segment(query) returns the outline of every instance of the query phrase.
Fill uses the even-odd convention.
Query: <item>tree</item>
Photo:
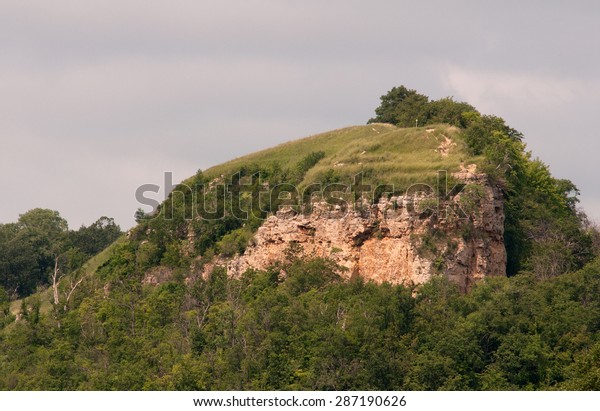
[[[30,243],[37,253],[39,280],[42,284],[46,281],[46,277],[50,270],[54,267],[56,258],[64,251],[66,235],[68,230],[68,224],[60,215],[58,211],[36,208],[20,216],[18,223],[20,230],[24,237],[24,240]]]
[[[17,223],[0,226],[0,282],[13,296],[25,296],[35,291],[37,286],[48,284],[50,275],[55,265],[56,259],[65,249],[65,240],[68,227],[67,223],[57,211],[37,208],[21,215]]]
[[[135,213],[134,216],[135,221],[139,224],[140,223],[147,217],[147,213],[141,208],[138,208]]]
[[[408,89],[405,86],[393,87],[388,93],[380,97],[381,102],[380,106],[375,109],[376,116],[368,121],[368,123],[388,123],[405,127],[414,126],[416,118],[423,114],[422,110],[428,101],[427,97],[418,93],[414,90]]]
[[[381,105],[375,109],[376,116],[368,121],[368,123],[380,122],[393,124],[400,127],[412,127],[416,125],[422,126],[430,124],[446,123],[463,128],[467,125],[462,113],[471,112],[476,112],[475,108],[467,103],[454,101],[453,97],[448,97],[438,100],[430,101],[428,97],[404,86],[393,87],[387,94],[381,96]]]
[[[393,112],[394,113],[395,125],[402,127],[422,126],[430,123],[429,114],[429,101],[428,97],[417,93],[409,95],[397,106]]]
[[[427,117],[429,123],[434,124],[445,123],[453,125],[461,128],[465,128],[467,124],[463,115],[465,112],[476,112],[476,108],[465,102],[457,102],[451,97],[447,97],[438,100],[432,101],[427,105],[428,113]]]
[[[491,115],[483,115],[473,110],[469,110],[462,113],[461,118],[461,122],[464,126],[464,138],[470,150],[476,155],[484,154],[484,151],[492,146],[499,140],[499,136],[508,138],[509,140],[521,142],[523,138],[523,134],[505,124],[505,120],[499,117]],[[524,146],[519,148],[520,153],[524,151]]]
[[[120,227],[115,222],[113,218],[103,216],[86,228],[83,224],[77,231],[73,231],[69,233],[72,246],[73,246],[81,250],[88,258],[98,253],[111,244],[122,234]]]
[[[34,291],[37,284],[37,279],[32,274],[35,270],[38,262],[36,252],[32,245],[24,237],[17,224],[8,224],[4,225],[0,225],[0,285],[3,286],[11,298],[26,295]]]

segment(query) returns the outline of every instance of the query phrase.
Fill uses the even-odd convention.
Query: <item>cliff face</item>
[[[238,276],[248,268],[265,269],[274,262],[283,260],[287,252],[293,251],[303,256],[328,257],[347,268],[346,277],[357,276],[380,283],[384,282],[409,284],[422,284],[435,275],[445,275],[466,291],[474,281],[486,276],[505,275],[506,255],[503,239],[504,221],[503,204],[499,189],[489,183],[486,175],[476,173],[474,168],[464,168],[452,176],[466,185],[460,193],[447,197],[436,205],[436,199],[421,195],[391,197],[360,211],[352,209],[344,211],[325,203],[314,203],[311,215],[296,214],[290,210],[283,210],[267,219],[257,232],[254,241],[243,254],[226,262],[229,275]]]

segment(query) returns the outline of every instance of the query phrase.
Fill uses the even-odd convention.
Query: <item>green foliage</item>
[[[476,111],[467,111],[462,113],[461,117],[464,130],[464,137],[467,144],[472,152],[477,155],[485,153],[486,148],[489,155],[497,155],[499,160],[503,160],[506,149],[494,152],[494,144],[498,144],[498,140],[505,138],[511,141],[521,141],[523,137],[521,133],[507,126],[502,118],[489,115],[482,115]],[[517,146],[517,152],[520,153],[524,151],[524,146]],[[508,142],[503,142],[505,146]]]
[[[396,112],[399,106],[409,97],[417,94],[415,90],[410,90],[403,86],[402,86],[392,88],[386,95],[380,97],[381,102],[380,106],[375,109],[376,117],[369,120],[369,123],[379,122],[384,123],[396,124]]]
[[[88,227],[83,226],[77,231],[69,230],[66,222],[57,211],[37,208],[22,214],[16,223],[0,225],[0,284],[12,298],[27,296],[35,292],[38,287],[44,287],[50,284],[50,277],[56,262],[58,262],[61,277],[80,269],[87,260],[101,251],[116,240],[121,234],[120,228],[115,224],[113,219],[102,217]]]
[[[368,122],[384,122],[410,128],[418,118],[418,124],[449,123],[462,129],[461,136],[472,156],[483,156],[485,160],[479,164],[496,185],[502,188],[504,194],[505,228],[505,244],[508,256],[507,273],[512,276],[522,269],[532,270],[541,278],[551,277],[580,268],[592,259],[596,253],[589,231],[585,227],[585,216],[576,210],[578,190],[574,184],[567,180],[560,180],[553,177],[545,164],[538,160],[533,160],[522,141],[523,135],[506,124],[503,118],[490,115],[482,115],[469,104],[456,102],[449,98],[432,101],[413,90],[401,86],[394,88],[381,98],[381,104],[375,111],[377,116]],[[464,196],[461,207],[476,209],[476,197]]]
[[[226,257],[231,257],[237,254],[243,254],[248,244],[253,236],[253,232],[246,228],[241,228],[224,235],[222,239],[217,243],[217,249],[220,254]]]
[[[11,296],[26,295],[34,291],[38,283],[43,281],[38,264],[39,258],[32,243],[16,224],[8,224],[0,226],[0,284]]]
[[[82,252],[89,258],[97,254],[118,239],[122,233],[119,226],[114,221],[114,219],[103,216],[88,227],[82,226],[76,231],[71,231],[69,236],[72,246],[78,249]]]
[[[330,260],[318,258],[304,262],[300,260],[295,260],[290,264],[284,268],[287,275],[285,286],[291,295],[298,295],[309,291],[313,289],[318,289],[324,286],[340,279],[338,272],[343,269]]]
[[[395,125],[399,127],[410,127],[418,125],[424,125],[428,123],[428,108],[429,100],[426,96],[416,93],[412,93],[405,98],[394,111],[393,116],[395,121]]]
[[[445,123],[461,127],[465,127],[465,119],[462,114],[476,110],[467,103],[454,101],[450,96],[436,101],[430,101],[428,97],[418,93],[414,90],[407,89],[405,86],[393,87],[387,94],[381,96],[381,105],[375,109],[376,116],[368,121],[368,123],[389,123],[401,127],[407,127],[422,126],[430,124],[436,124]]]
[[[147,242],[140,244],[136,251],[136,267],[143,271],[147,270],[152,267],[156,266],[161,260],[162,254],[160,249],[158,245],[154,243],[150,242]]]
[[[0,287],[0,330],[10,323],[15,319],[13,315],[11,315],[10,310],[10,301],[9,297],[4,288]]]
[[[594,262],[579,271],[544,280],[524,273],[511,278],[490,278],[475,285],[470,294],[461,294],[456,286],[440,276],[414,290],[402,286],[378,285],[357,280],[339,281],[340,268],[327,259],[294,260],[266,271],[249,271],[239,278],[227,278],[224,268],[215,268],[208,277],[188,283],[173,281],[154,286],[112,277],[109,288],[98,292],[88,283],[85,295],[61,320],[60,329],[53,315],[41,312],[39,298],[24,300],[20,321],[0,331],[0,368],[0,389],[115,390],[158,389],[199,390],[524,390],[599,390],[598,363],[600,332],[600,262]],[[123,258],[132,252],[122,247],[118,253]]]
[[[487,162],[483,169],[504,188],[505,234],[505,244],[508,256],[507,273],[513,275],[523,268],[531,268],[542,277],[557,275],[580,267],[591,258],[592,253],[583,236],[581,221],[574,207],[576,200],[570,195],[577,190],[571,183],[553,178],[545,164],[538,160],[531,160],[531,154],[526,152],[522,134],[506,125],[504,120],[498,117],[482,115],[476,112],[468,112],[463,114],[466,126],[463,133],[467,145],[474,154],[484,154]],[[574,247],[569,244],[577,244],[576,248],[581,251],[579,260],[569,259],[573,252],[568,249]],[[566,225],[571,227],[561,239],[550,232],[558,233]],[[554,253],[550,250],[559,251],[565,252]]]
[[[469,104],[464,102],[455,102],[452,97],[447,97],[432,101],[427,106],[428,113],[426,117],[429,124],[450,124],[459,127],[464,128],[468,125],[463,114],[466,113],[475,111],[475,108]]]
[[[591,239],[584,229],[585,216],[579,213],[576,209],[578,191],[575,185],[569,181],[553,178],[546,164],[538,160],[532,160],[522,141],[522,134],[509,127],[498,117],[471,114],[464,132],[465,138],[473,153],[483,153],[487,160],[486,172],[504,187],[505,199],[505,241],[508,257],[507,273],[511,276],[523,268],[532,270],[540,277],[554,276],[580,268],[594,257]]]

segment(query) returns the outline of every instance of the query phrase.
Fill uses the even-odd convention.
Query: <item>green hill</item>
[[[458,128],[447,125],[434,125],[416,128],[399,128],[389,124],[375,124],[363,126],[355,126],[332,131],[289,142],[232,160],[204,171],[205,175],[210,178],[232,174],[246,167],[269,168],[276,164],[293,169],[304,158],[312,153],[319,152],[324,153],[324,157],[304,175],[298,185],[304,185],[325,180],[327,173],[333,170],[340,181],[351,182],[354,175],[362,172],[369,183],[397,185],[401,190],[411,184],[430,181],[435,177],[438,170],[457,171],[461,162],[481,162],[482,158],[471,156]],[[445,137],[450,138],[453,144],[447,155],[440,155],[439,146],[446,142]]]
[[[507,126],[502,118],[479,114],[472,106],[447,99],[433,101],[401,86],[384,95],[372,124],[341,129],[287,143],[212,167],[185,180],[153,214],[137,213],[138,225],[102,252],[67,274],[59,285],[60,304],[53,304],[51,290],[43,290],[11,304],[5,291],[0,297],[0,389],[7,390],[442,390],[600,390],[600,268],[597,232],[586,223],[585,215],[577,209],[577,188],[572,182],[554,178],[546,165],[526,150],[522,134]],[[355,175],[361,172],[366,184],[393,184],[398,192],[413,184],[433,182],[439,170],[455,171],[474,163],[502,194],[504,205],[504,240],[508,256],[508,277],[485,278],[464,294],[442,275],[418,288],[366,282],[357,277],[342,281],[342,268],[329,258],[296,257],[292,243],[284,261],[263,270],[249,269],[236,278],[228,277],[225,268],[213,263],[243,252],[266,217],[279,207],[278,201],[255,208],[255,199],[267,187],[306,187],[313,183],[351,184]],[[21,228],[12,224],[0,238],[1,242]],[[408,128],[417,116],[424,127]],[[36,274],[45,275],[52,266],[48,263]],[[53,262],[51,246],[44,258]],[[64,268],[70,263],[71,254],[64,256]],[[63,297],[73,291],[67,305]],[[435,239],[434,226],[428,236]]]
[[[370,124],[336,130],[297,140],[239,158],[198,173],[178,186],[156,212],[139,218],[140,225],[133,230],[131,240],[143,244],[142,259],[144,269],[161,266],[184,270],[192,266],[200,266],[218,255],[229,257],[244,252],[255,231],[269,215],[278,210],[280,205],[291,203],[310,213],[313,200],[308,200],[306,188],[316,189],[322,198],[333,203],[338,200],[326,190],[334,186],[338,197],[345,196],[347,206],[362,205],[364,201],[376,201],[381,193],[376,187],[385,187],[385,193],[404,193],[411,185],[426,184],[434,190],[437,186],[438,172],[443,169],[450,175],[460,170],[461,166],[475,164],[484,169],[485,157],[471,155],[461,130],[453,126],[440,124],[417,128],[400,128],[387,124]],[[367,188],[360,199],[352,189],[355,183]]]

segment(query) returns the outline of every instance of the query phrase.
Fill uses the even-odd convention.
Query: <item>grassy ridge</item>
[[[338,181],[345,183],[351,182],[354,175],[362,172],[366,183],[393,184],[400,190],[416,182],[428,182],[434,179],[438,170],[456,171],[461,162],[477,163],[482,159],[469,155],[458,129],[447,125],[439,125],[415,128],[400,128],[387,124],[372,124],[364,126],[354,126],[324,133],[279,145],[275,147],[244,156],[206,170],[204,174],[211,178],[234,173],[241,168],[250,164],[256,164],[262,167],[268,167],[276,163],[283,167],[293,167],[303,158],[312,152],[324,151],[325,157],[307,173],[301,185],[322,181],[333,174]],[[442,156],[437,149],[446,137],[450,138],[453,144],[447,156]]]

